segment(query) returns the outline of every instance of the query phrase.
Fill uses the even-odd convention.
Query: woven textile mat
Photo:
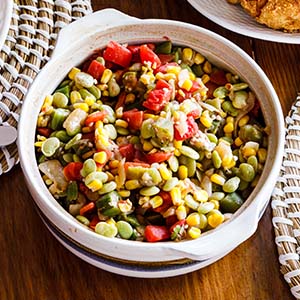
[[[54,48],[57,35],[61,29],[71,22],[92,12],[90,0],[77,0],[73,1],[69,0],[14,0],[13,11],[9,30],[4,44],[0,52],[0,125],[12,126],[17,128],[20,113],[23,101],[29,87],[40,70],[49,59]],[[19,161],[18,156],[16,142],[6,147],[0,147],[0,174],[7,172]]]
[[[286,119],[286,131],[285,154],[283,160],[281,172],[272,196],[273,226],[275,231],[275,240],[279,255],[279,261],[281,265],[281,271],[290,287],[292,293],[296,299],[300,299],[300,259],[299,255],[300,251],[300,94],[299,94]]]

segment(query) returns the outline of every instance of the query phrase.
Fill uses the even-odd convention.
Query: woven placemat
[[[286,127],[286,133],[285,152],[283,160],[281,172],[275,188],[273,192],[271,206],[272,204],[273,220],[272,218],[275,234],[275,241],[279,255],[279,261],[281,265],[281,271],[290,287],[291,292],[296,299],[300,299],[300,259],[299,255],[300,251],[300,94],[291,109],[285,121]]]
[[[71,22],[93,11],[92,10],[90,0],[77,0],[73,1],[69,0],[14,0],[13,11],[9,30],[5,42],[0,52],[0,125],[12,126],[17,128],[20,113],[23,101],[29,87],[36,76],[44,65],[49,59],[54,48],[57,35],[61,29]],[[7,172],[19,161],[18,156],[16,142],[6,147],[0,147],[0,174]]]

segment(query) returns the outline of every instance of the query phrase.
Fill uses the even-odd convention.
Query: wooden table
[[[272,214],[269,206],[260,222],[256,234],[225,257],[212,265],[187,275],[163,279],[135,279],[109,273],[89,265],[72,254],[57,242],[55,238],[48,232],[37,214],[31,197],[26,187],[20,167],[16,166],[9,174],[2,175],[0,181],[0,201],[2,209],[0,221],[0,300],[36,299],[40,300],[99,299],[117,300],[152,299],[196,299],[215,300],[230,299],[269,300],[292,299],[289,288],[279,270],[278,255],[274,240],[274,234],[271,222]],[[189,22],[207,28],[220,34],[234,42],[251,55],[268,75],[280,98],[285,116],[297,94],[297,90],[300,86],[299,66],[300,56],[300,46],[260,41],[233,33],[213,23],[201,15],[186,1],[161,0],[157,1],[127,0],[93,0],[94,11],[111,6],[131,15],[142,18],[164,18]]]

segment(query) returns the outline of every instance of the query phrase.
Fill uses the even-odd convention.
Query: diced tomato
[[[95,227],[99,221],[100,221],[98,216],[96,214],[90,221],[89,227],[94,230],[95,228]]]
[[[114,41],[110,41],[104,51],[103,56],[105,60],[112,62],[125,68],[129,66],[131,62],[132,56],[132,55],[131,51],[122,45]]]
[[[260,106],[258,101],[256,100],[253,108],[249,113],[249,115],[252,117],[250,118],[256,119],[258,117],[260,110]]]
[[[207,91],[207,98],[212,98],[213,96],[213,94],[214,90],[219,86],[211,81],[208,82],[204,85],[206,86],[208,90]]]
[[[102,111],[98,111],[94,112],[89,115],[88,116],[85,121],[85,125],[88,126],[89,126],[94,123],[98,121],[103,121],[105,117],[107,114],[108,113],[104,110]]]
[[[179,141],[188,139],[195,135],[195,133],[199,130],[198,126],[193,117],[194,116],[187,116],[186,122],[187,124],[187,131],[183,133],[178,129],[181,125],[182,124],[174,124],[174,138]]]
[[[139,54],[140,49],[140,45],[128,45],[127,48],[131,51],[132,55],[132,62],[140,62],[140,52]]]
[[[166,226],[169,227],[170,227],[178,221],[178,219],[176,215],[172,215],[166,218]]]
[[[149,109],[150,110],[157,112],[161,110],[170,100],[172,92],[172,89],[168,82],[164,80],[158,80],[155,89],[149,92],[148,97],[143,103],[143,106]]]
[[[160,163],[165,161],[169,159],[173,154],[172,152],[168,152],[158,151],[158,152],[146,154],[145,157],[145,162],[146,160],[149,164],[156,163]]]
[[[182,103],[184,100],[189,99],[192,97],[192,93],[190,92],[184,91],[186,90],[181,90],[181,93],[178,93],[177,91],[175,98],[178,102]]]
[[[149,168],[150,166],[150,164],[143,162],[125,162],[124,167],[126,172],[127,172],[129,167],[137,167],[141,166],[139,167]]]
[[[200,89],[200,84],[195,80],[194,79],[192,87],[190,88],[189,92],[193,93],[198,90]]]
[[[170,228],[171,239],[173,240],[177,240],[176,239],[181,237],[181,232],[186,223],[186,219],[181,219],[183,220],[180,220],[173,224]]]
[[[160,60],[162,65],[164,65],[164,64],[172,62],[174,58],[174,55],[172,54],[158,54],[158,56]]]
[[[93,141],[94,141],[95,137],[95,133],[93,132],[86,132],[88,133],[83,133],[82,135],[82,139],[87,139]]]
[[[135,151],[133,144],[125,144],[120,146],[119,147],[119,151],[122,156],[126,158],[126,161],[132,161],[134,159],[134,155]]]
[[[165,226],[151,225],[147,225],[144,232],[145,238],[148,242],[156,242],[166,240],[170,238],[170,233],[167,227]]]
[[[195,109],[193,110],[187,114],[187,116],[191,116],[195,119],[199,118],[201,115],[201,110],[199,109]]]
[[[90,64],[88,68],[87,73],[88,73],[92,76],[97,80],[99,81],[105,69],[105,66],[98,61],[97,60],[93,60]]]
[[[210,75],[210,81],[218,85],[218,86],[222,86],[226,84],[228,82],[226,78],[225,72],[222,70],[218,70],[220,69],[213,71]]]
[[[178,63],[174,62],[169,62],[164,64],[163,64],[158,68],[156,69],[154,73],[158,73],[159,72],[163,73],[167,73],[167,71],[168,67],[173,66],[178,66]]]
[[[125,101],[126,97],[126,93],[124,91],[120,93],[118,97],[118,100],[115,106],[115,110],[117,110],[119,108],[124,106]]]
[[[140,58],[142,63],[145,64],[146,62],[150,62],[151,63],[151,67],[154,69],[158,68],[161,64],[161,62],[157,54],[152,50],[145,44],[140,46]]]
[[[52,132],[52,129],[44,127],[38,127],[37,130],[38,133],[43,136],[48,138]]]
[[[169,192],[166,192],[162,191],[158,194],[161,198],[162,196],[163,202],[161,206],[160,204],[160,206],[153,209],[156,212],[160,212],[158,213],[166,211],[168,208],[172,206],[172,200],[170,195]]]
[[[83,163],[79,162],[70,162],[64,167],[63,171],[65,178],[69,181],[73,181],[80,180],[82,176],[81,177],[80,170],[82,169],[83,165]]]
[[[136,109],[131,109],[133,110],[125,111],[123,114],[123,119],[127,121],[128,123],[129,129],[136,130],[140,129],[143,121],[144,112]]]

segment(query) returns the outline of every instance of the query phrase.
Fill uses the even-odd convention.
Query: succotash
[[[238,76],[215,66],[201,54],[190,48],[172,45],[171,41],[167,40],[159,44],[121,45],[114,41],[109,42],[106,48],[96,52],[80,66],[72,68],[66,78],[51,95],[46,96],[37,121],[36,140],[36,154],[40,172],[50,192],[64,208],[84,225],[102,236],[150,242],[169,240],[177,241],[198,238],[202,233],[215,228],[230,218],[243,204],[259,180],[267,157],[268,133],[256,96]]]

